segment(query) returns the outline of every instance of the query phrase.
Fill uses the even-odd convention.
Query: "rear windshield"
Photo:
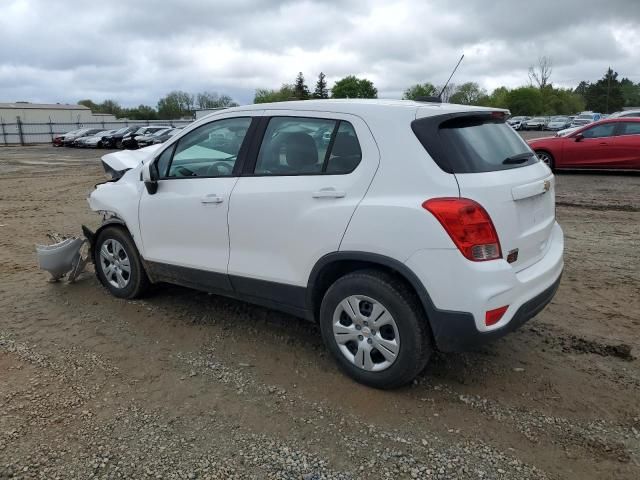
[[[538,159],[520,135],[505,123],[503,118],[494,118],[488,113],[484,114],[463,114],[431,117],[415,120],[412,124],[412,129],[428,153],[443,170],[449,173],[475,173],[497,171],[518,168],[536,163]]]

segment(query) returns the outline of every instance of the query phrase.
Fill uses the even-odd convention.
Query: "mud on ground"
[[[46,243],[48,230],[79,235],[81,223],[96,227],[100,219],[89,210],[84,197],[103,177],[98,152],[44,147],[0,148],[0,478],[291,478],[355,478],[640,479],[640,192],[639,176],[561,173],[557,176],[558,216],[566,235],[566,268],[559,292],[550,306],[522,329],[472,354],[437,354],[415,385],[387,393],[357,385],[339,373],[325,352],[316,326],[279,313],[183,288],[163,286],[142,300],[126,301],[111,297],[89,271],[76,285],[47,283],[47,275],[35,267],[34,243]]]

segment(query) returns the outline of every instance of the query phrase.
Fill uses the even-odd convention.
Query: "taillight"
[[[442,225],[462,254],[468,259],[474,261],[486,261],[501,258],[501,248],[497,233],[489,215],[483,207],[476,202],[469,199],[451,197],[453,198],[438,198],[427,200],[421,206],[431,212]]]

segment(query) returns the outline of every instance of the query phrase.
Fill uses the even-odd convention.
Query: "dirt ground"
[[[640,479],[640,239],[640,176],[562,173],[557,176],[558,218],[566,234],[565,274],[553,303],[519,331],[470,354],[437,354],[414,385],[393,392],[378,391],[355,384],[339,372],[323,349],[318,327],[270,310],[181,288],[164,285],[142,300],[126,301],[109,296],[90,270],[75,284],[47,283],[47,274],[37,269],[33,244],[47,242],[47,231],[79,235],[82,222],[96,228],[100,219],[88,209],[85,197],[104,176],[98,159],[101,152],[45,147],[0,148],[0,478],[269,478],[306,479],[327,478]]]

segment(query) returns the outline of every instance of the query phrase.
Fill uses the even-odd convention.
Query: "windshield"
[[[472,115],[467,114],[433,124],[438,121],[438,117],[428,117],[413,121],[412,129],[425,148],[441,168],[450,173],[475,173],[505,170],[530,165],[538,161],[526,142],[510,127],[501,119],[495,119],[486,114]]]
[[[593,119],[593,115],[591,114],[582,114],[577,116],[578,119],[586,119],[590,120]]]
[[[552,117],[552,122],[567,122],[569,120],[568,117],[554,117],[553,119]]]

